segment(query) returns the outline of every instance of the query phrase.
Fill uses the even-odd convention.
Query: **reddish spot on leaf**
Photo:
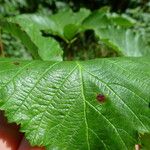
[[[96,98],[97,98],[97,100],[101,103],[105,102],[106,98],[103,94],[98,94]]]
[[[17,62],[13,62],[14,65],[19,65],[21,63]]]

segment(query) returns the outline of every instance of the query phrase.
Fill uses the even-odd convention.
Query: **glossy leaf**
[[[33,15],[21,15],[16,17],[8,19],[7,21],[0,21],[0,24],[4,30],[10,33],[20,39],[24,45],[25,45],[35,58],[40,58],[44,60],[61,61],[63,52],[58,42],[49,36],[48,38],[43,36],[41,30],[47,29],[49,27],[54,25],[53,21],[50,20],[46,17],[39,16]]]
[[[48,150],[57,149],[74,150],[78,149],[83,150],[95,149],[108,150],[125,150],[134,149],[135,144],[138,142],[138,133],[150,133],[150,112],[149,103],[150,97],[149,93],[150,89],[150,69],[149,58],[116,58],[112,59],[99,59],[82,62],[66,62],[68,61],[60,62],[26,61],[0,59],[0,109],[5,110],[5,114],[10,122],[16,122],[17,124],[21,124],[21,131],[25,132],[26,137],[30,141],[32,145],[41,145],[46,146]],[[103,101],[104,102],[98,100],[98,94]]]

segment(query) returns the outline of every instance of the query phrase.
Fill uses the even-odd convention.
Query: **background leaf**
[[[74,12],[70,9],[66,9],[68,10],[62,10],[59,12],[55,14],[50,16],[50,18],[55,24],[55,26],[51,27],[48,28],[50,29],[46,31],[54,35],[56,35],[60,37],[66,41],[67,42],[69,42],[79,31],[80,33],[80,28],[82,28],[82,23],[85,18],[90,14],[90,11],[86,9],[81,9],[77,12]]]
[[[83,22],[83,24],[89,27],[91,27],[95,29],[104,27],[114,26],[118,26],[126,28],[132,27],[135,23],[135,20],[130,17],[126,15],[120,15],[114,12],[112,13],[110,13],[110,8],[108,7],[102,7],[102,8],[93,12],[86,18],[85,19]]]
[[[95,31],[99,38],[107,45],[111,47],[115,50],[118,50],[118,52],[123,54],[125,56],[135,56],[133,57],[145,56],[150,55],[150,46],[148,46],[142,38],[140,34],[136,33],[135,33],[131,30],[130,29],[126,30],[126,29],[110,27],[111,28],[100,28]]]
[[[85,20],[83,23],[85,29],[91,29],[95,31],[95,33],[100,40],[101,41],[108,46],[112,48],[116,51],[121,55],[128,56],[135,56],[133,57],[145,56],[150,55],[150,46],[147,44],[146,43],[142,37],[142,35],[138,33],[136,33],[131,29],[127,29],[122,26],[126,26],[126,27],[130,26],[130,22],[124,18],[118,15],[115,17],[112,15],[111,19],[106,16],[107,14],[104,12],[99,11],[101,12],[96,12],[94,13],[86,19]]]
[[[83,25],[85,29],[91,29],[95,31],[95,33],[101,41],[108,46],[112,48],[116,51],[121,55],[128,56],[135,56],[133,57],[145,56],[150,55],[150,46],[146,43],[145,39],[142,38],[142,34],[136,33],[135,34],[134,30],[129,28],[130,27],[134,27],[132,26],[136,23],[135,20],[126,15],[120,15],[115,13],[111,13],[110,14],[109,9],[103,8],[101,9],[96,11],[92,13],[83,21]]]
[[[5,111],[7,117],[10,122],[16,122],[17,124],[21,124],[21,131],[25,133],[26,137],[30,141],[32,145],[42,145],[47,146],[47,149],[70,149],[74,150],[79,149],[113,149],[117,150],[124,149],[124,150],[133,149],[135,144],[138,142],[138,133],[150,133],[150,114],[149,101],[150,97],[149,93],[150,89],[150,82],[149,78],[150,74],[150,67],[149,58],[115,58],[113,59],[100,59],[82,62],[66,62],[68,61],[60,62],[26,61],[0,59],[0,109]],[[103,94],[104,98],[104,103],[97,100],[97,94]]]
[[[51,22],[47,17],[38,16],[34,15],[21,15],[16,17],[8,19],[8,21],[1,21],[0,24],[4,30],[19,38],[32,54],[35,58],[37,58],[39,57],[44,60],[50,60],[61,61],[63,52],[58,42],[49,36],[48,38],[43,36],[41,30],[46,29],[50,26],[54,25],[53,24],[52,20]]]

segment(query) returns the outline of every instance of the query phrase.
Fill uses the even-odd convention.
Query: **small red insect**
[[[96,98],[97,98],[98,101],[102,103],[105,102],[106,98],[103,94],[98,94]]]

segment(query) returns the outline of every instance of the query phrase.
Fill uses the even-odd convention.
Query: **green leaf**
[[[119,26],[128,28],[133,26],[134,25],[136,21],[128,16],[124,14],[125,15],[120,15],[116,13],[111,13],[113,14],[108,14],[109,18],[112,22],[114,25],[118,25]]]
[[[53,26],[54,24],[52,21],[45,17],[33,15],[21,15],[16,17],[8,19],[7,21],[0,21],[0,25],[2,26],[2,30],[3,29],[15,36],[19,38],[22,42],[25,45],[35,58],[39,58],[39,57],[44,60],[61,61],[63,52],[58,42],[52,38],[49,37],[49,38],[42,36],[41,30],[47,29],[49,26]]]
[[[56,14],[50,16],[50,18],[55,24],[55,26],[50,26],[48,31],[47,29],[47,32],[50,32],[52,34],[59,36],[63,39],[68,42],[79,32],[80,32],[81,29],[79,28],[82,28],[82,23],[85,18],[90,14],[90,11],[86,9],[80,9],[80,11],[76,12],[74,12],[70,9],[66,9],[68,10],[63,10],[59,12]]]
[[[86,18],[83,22],[84,29],[91,29],[95,31],[95,33],[103,43],[112,48],[116,51],[121,55],[128,56],[137,56],[135,57],[141,56],[145,56],[150,55],[150,47],[144,40],[140,34],[138,33],[135,34],[133,30],[129,29],[129,27],[133,26],[135,23],[135,21],[131,18],[127,16],[123,15],[119,15],[115,13],[111,13],[107,11],[107,12],[100,9],[94,12]]]
[[[106,7],[105,9],[105,7],[100,9],[96,11],[95,11],[88,16],[83,22],[83,24],[86,28],[90,28],[95,29],[104,27],[115,26],[125,27],[126,28],[131,27],[135,24],[135,20],[130,17],[126,15],[120,15],[116,13],[110,13],[110,10]]]
[[[85,28],[90,28],[88,29],[92,28],[90,29],[96,29],[102,27],[106,27],[110,25],[110,21],[107,16],[106,14],[108,14],[104,11],[101,11],[101,9],[96,11],[95,11],[88,16],[88,17],[84,19],[83,24]]]
[[[21,131],[24,132],[27,138],[32,145],[42,145],[46,146],[48,150],[57,149],[74,150],[78,149],[89,150],[99,149],[104,150],[129,150],[134,148],[134,146],[138,141],[138,133],[150,133],[150,112],[149,103],[150,97],[149,93],[150,89],[150,69],[149,58],[112,58],[110,59],[99,59],[82,62],[66,62],[68,61],[60,62],[26,61],[0,59],[0,109],[5,110],[5,114],[10,122],[16,122],[17,124],[21,124]],[[97,94],[104,94],[103,103],[97,100]]]
[[[95,30],[97,36],[108,46],[116,50],[120,53],[121,53],[125,56],[132,56],[136,57],[143,56],[150,56],[150,46],[147,45],[142,38],[141,34],[135,33],[131,30],[128,29],[128,30],[120,28],[116,28],[112,27],[109,28],[100,28]]]
[[[72,40],[75,35],[76,35],[79,30],[78,26],[77,26],[73,24],[69,24],[65,26],[64,29],[64,33],[63,33],[65,38],[69,40],[70,42]]]

